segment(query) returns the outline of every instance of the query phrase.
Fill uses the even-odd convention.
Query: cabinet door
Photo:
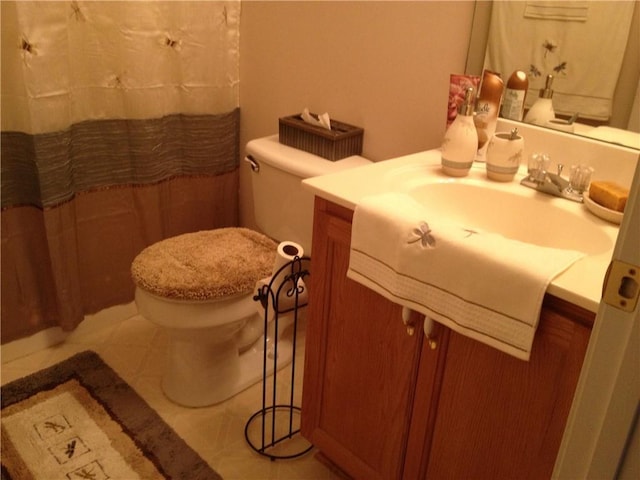
[[[589,339],[593,314],[548,296],[543,307],[540,322],[529,362],[521,361],[466,337],[450,332],[431,448],[428,454],[428,466],[425,478],[432,479],[548,479],[551,475],[567,419]]]
[[[409,336],[401,320],[401,308],[370,290],[347,278],[352,212],[317,198],[314,222],[313,251],[309,281],[310,301],[307,321],[302,410],[302,434],[336,465],[356,479],[396,479],[401,477],[412,408],[419,356],[423,336],[419,326],[413,336]]]

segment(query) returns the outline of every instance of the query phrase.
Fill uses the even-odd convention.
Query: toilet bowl
[[[267,279],[273,274],[278,244],[266,235],[244,228],[223,228],[185,234],[163,240],[144,249],[132,262],[132,276],[136,286],[135,301],[141,315],[165,330],[169,340],[166,365],[162,380],[162,389],[168,398],[178,404],[191,407],[200,407],[222,402],[259,381],[263,377],[264,345],[270,349],[277,337],[277,364],[279,369],[291,361],[293,346],[285,328],[292,322],[289,314],[278,318],[278,322],[266,321],[271,317],[254,298],[258,281]],[[279,144],[277,135],[248,142],[247,153],[251,157],[253,190],[257,224],[266,234],[281,240],[291,240],[302,245],[298,256],[311,251],[311,221],[313,213],[313,196],[301,188],[301,179],[367,164],[369,160],[356,156],[334,162]],[[266,373],[270,375],[274,363],[268,362]],[[276,353],[270,350],[265,355],[271,359]]]
[[[168,398],[182,406],[199,407],[219,403],[254,384],[262,377],[263,345],[264,320],[258,312],[252,293],[219,300],[197,302],[172,300],[156,296],[142,289],[136,288],[135,300],[141,315],[165,329],[169,339],[168,358],[162,380],[162,389]],[[292,349],[290,342],[284,337],[279,345],[278,359],[284,367],[290,360]]]

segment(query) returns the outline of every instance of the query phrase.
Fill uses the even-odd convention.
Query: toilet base
[[[233,339],[222,343],[203,341],[200,335],[192,336],[192,340],[171,332],[167,366],[162,382],[162,388],[166,396],[172,401],[185,407],[203,407],[219,403],[230,398],[260,381],[263,375],[264,346],[264,336],[260,337],[253,346],[239,354],[237,342]],[[279,369],[291,363],[293,348],[292,341],[285,336],[278,339],[278,358],[277,365]],[[273,374],[273,352],[267,351],[267,375]]]

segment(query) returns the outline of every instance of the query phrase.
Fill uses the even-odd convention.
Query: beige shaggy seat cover
[[[239,294],[250,293],[254,288],[257,280],[272,274],[278,244],[260,233],[244,228],[222,228],[185,234],[163,240],[144,249],[134,260],[131,267],[133,280],[137,286],[158,296],[180,300],[209,300]]]

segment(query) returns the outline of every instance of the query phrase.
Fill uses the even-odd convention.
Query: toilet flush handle
[[[246,155],[244,159],[245,162],[249,163],[252,170],[254,172],[258,173],[260,169],[260,165],[259,164],[252,156],[253,155]]]

